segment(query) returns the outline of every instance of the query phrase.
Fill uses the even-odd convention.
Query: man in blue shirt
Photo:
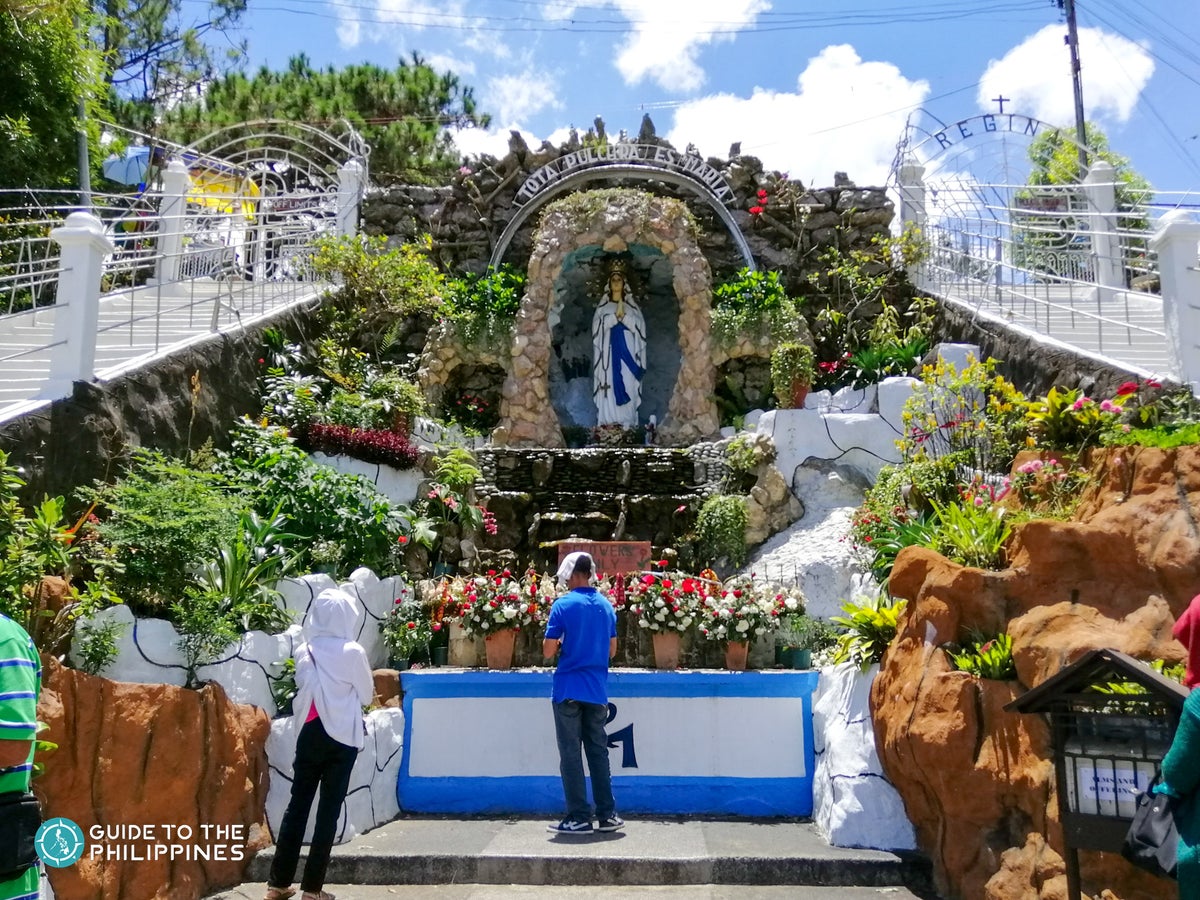
[[[562,780],[567,809],[565,818],[548,829],[561,834],[585,834],[593,832],[592,809],[588,802],[582,759],[586,753],[599,832],[612,832],[625,825],[616,812],[612,791],[606,732],[608,663],[617,648],[615,612],[609,600],[590,585],[595,566],[591,556],[583,552],[568,553],[557,573],[558,582],[570,590],[554,602],[544,636],[543,655],[549,660],[562,648],[554,678],[552,698]]]

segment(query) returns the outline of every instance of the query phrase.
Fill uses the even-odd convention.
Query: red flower
[[[735,588],[732,593],[735,598],[741,598],[743,593],[741,589]]]
[[[260,365],[265,363],[265,359],[260,357],[258,360],[258,364],[260,364]]]
[[[442,628],[442,622],[434,622],[432,625],[432,631],[440,631]]]
[[[1157,380],[1153,379],[1147,379],[1145,383],[1148,388],[1154,389],[1158,389],[1162,387],[1162,383]]]
[[[408,538],[404,535],[399,535],[397,540],[399,544],[404,544],[408,542]]]
[[[749,214],[753,216],[759,216],[764,212],[764,208],[760,205],[756,205],[749,208]]]
[[[768,192],[764,189],[759,189],[757,192],[757,196],[760,201],[765,205],[767,202],[768,196]]]
[[[416,628],[416,623],[411,621],[406,624],[407,629],[412,630]]]
[[[1137,393],[1138,389],[1137,383],[1133,381],[1126,381],[1119,386],[1116,392],[1116,396],[1126,396]]]

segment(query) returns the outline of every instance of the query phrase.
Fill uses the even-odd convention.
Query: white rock
[[[878,408],[880,416],[898,432],[903,435],[904,429],[902,417],[904,405],[912,394],[916,385],[921,383],[918,379],[907,377],[890,377],[879,383],[878,388]]]
[[[720,435],[722,439],[734,437],[737,433],[737,429],[731,426],[725,426],[720,429]]]
[[[814,746],[817,758],[814,776],[814,821],[833,846],[887,850],[916,850],[915,834],[898,794],[883,774],[876,751],[869,704],[870,687],[878,671],[877,665],[864,674],[850,663],[821,670],[818,686],[813,698],[813,720]]]
[[[116,640],[117,654],[115,659],[99,673],[112,680],[139,683],[163,683],[181,686],[187,682],[183,656],[177,646],[178,636],[173,626],[165,620],[155,619],[136,620],[128,606],[120,605],[101,610],[88,620],[81,620],[78,627],[85,629],[92,623],[116,622],[122,626]],[[73,665],[78,665],[77,647],[73,644],[70,656]]]
[[[940,357],[945,362],[954,365],[958,372],[962,372],[969,364],[969,357],[979,360],[981,355],[980,348],[976,345],[964,343],[939,343],[933,349],[932,353],[927,355],[936,358]]]
[[[854,469],[869,481],[873,482],[881,468],[889,462],[899,461],[900,457],[894,444],[900,433],[877,414],[849,413],[824,414],[820,411],[807,409],[774,410],[764,415],[759,425],[759,432],[771,434],[778,452],[776,464],[787,480],[792,480],[799,465],[810,459],[830,461]]]
[[[743,423],[743,430],[752,432],[756,430],[760,420],[764,414],[764,410],[756,409],[749,412],[744,416]]]
[[[379,709],[366,716],[367,731],[364,747],[357,757],[346,798],[342,805],[334,840],[341,844],[392,819],[398,814],[397,785],[402,754],[404,719],[401,709]],[[266,748],[270,772],[270,784],[266,804],[268,822],[273,835],[277,835],[290,798],[297,728],[297,716],[274,719]],[[314,800],[305,834],[305,841],[311,840],[317,805]]]
[[[282,670],[282,663],[291,656],[292,646],[286,635],[273,635],[258,631],[244,634],[228,648],[219,661],[198,668],[197,677],[202,681],[212,681],[220,684],[232,701],[262,707],[271,717],[277,711],[271,690],[272,679],[278,677]]]
[[[314,461],[343,473],[359,475],[367,479],[385,496],[394,503],[409,504],[415,500],[419,486],[425,476],[418,467],[401,470],[391,466],[367,462],[345,455],[328,456],[322,453],[313,453],[312,457]]]
[[[871,384],[863,388],[856,388],[848,386],[839,389],[832,397],[829,403],[829,409],[836,412],[849,413],[872,413],[876,398],[876,385]]]

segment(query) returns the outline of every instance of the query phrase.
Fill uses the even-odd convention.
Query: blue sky
[[[908,118],[933,116],[948,123],[997,110],[994,96],[1011,98],[1003,110],[1071,127],[1073,110],[1065,24],[1053,0],[789,0],[250,0],[244,30],[251,66],[282,67],[289,56],[304,51],[317,66],[365,62],[390,65],[416,51],[437,67],[451,69],[474,88],[481,108],[494,116],[492,130],[459,135],[462,148],[502,153],[510,128],[520,128],[529,140],[562,137],[567,126],[586,127],[600,114],[612,135],[621,129],[637,132],[643,111],[650,113],[659,132],[681,148],[692,142],[706,155],[724,155],[734,140],[769,165],[814,186],[830,185],[837,169],[861,184],[884,182]],[[1112,145],[1162,191],[1200,190],[1200,2],[1196,0],[1078,0],[1084,99],[1089,118],[1104,126]]]

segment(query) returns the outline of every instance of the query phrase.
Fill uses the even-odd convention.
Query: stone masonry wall
[[[838,172],[832,187],[810,188],[779,173],[765,171],[758,158],[740,154],[735,146],[729,159],[708,158],[707,163],[725,174],[736,196],[728,205],[759,266],[780,271],[789,290],[798,295],[815,290],[818,280],[817,254],[824,248],[838,243],[845,250],[865,247],[874,235],[886,233],[895,211],[883,187],[858,187]],[[445,187],[399,186],[369,195],[363,207],[363,229],[367,234],[384,235],[401,242],[429,233],[438,259],[453,272],[482,272],[501,233],[518,211],[514,204],[516,192],[533,171],[583,146],[578,136],[555,148],[547,142],[531,150],[515,131],[506,154],[501,160],[485,154]],[[686,202],[699,225],[699,248],[712,269],[717,284],[745,265],[739,252],[713,210],[690,193],[665,183],[616,181],[591,183],[588,187],[623,186],[637,187]],[[539,216],[533,215],[517,233],[504,260],[520,270],[527,265]],[[640,134],[629,139],[670,147],[646,116]],[[749,209],[763,205],[756,193],[762,188],[769,193],[762,215],[751,215]]]

